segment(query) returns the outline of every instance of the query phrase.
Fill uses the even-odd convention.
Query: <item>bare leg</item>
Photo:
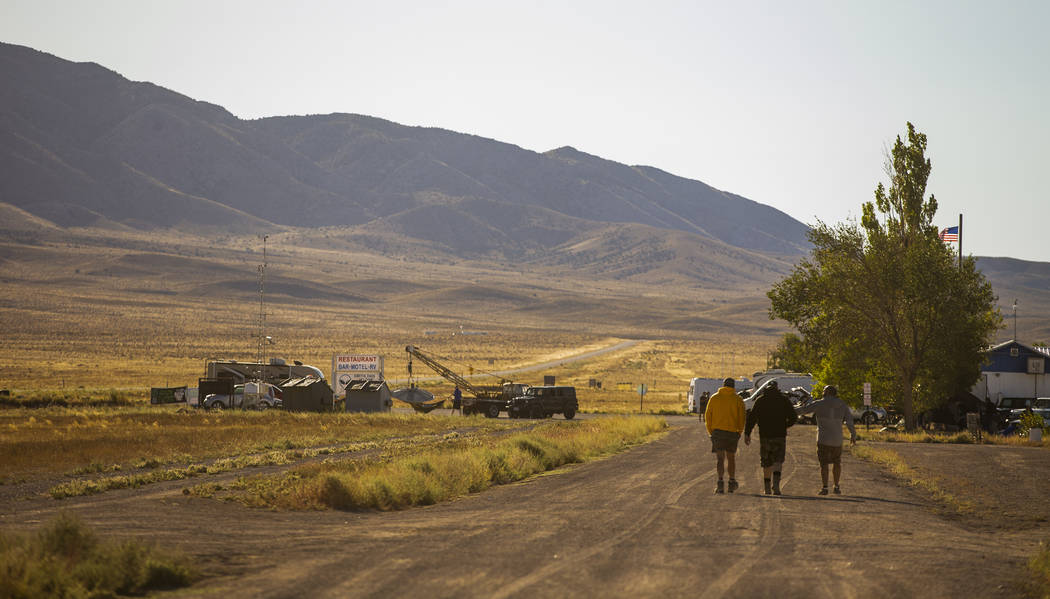
[[[735,452],[729,452],[725,452],[726,457],[728,474],[730,479],[735,479]]]
[[[780,495],[781,493],[780,485],[781,479],[783,462],[778,462],[773,464],[770,468],[766,469],[767,471],[772,470],[772,490],[774,495]],[[767,480],[769,479],[769,475],[767,474]]]
[[[716,453],[717,457],[717,470],[718,480],[723,480],[724,473],[725,467],[725,461],[726,451],[719,451]]]
[[[826,488],[828,485],[829,468],[828,464],[821,464],[820,467],[821,470],[822,486]]]
[[[834,485],[838,488],[842,468],[840,462],[836,462],[833,466]],[[827,486],[827,478],[825,474],[825,486]]]

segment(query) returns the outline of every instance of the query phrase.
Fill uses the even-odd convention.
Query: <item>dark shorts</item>
[[[732,432],[719,429],[715,429],[711,434],[712,449],[712,453],[720,451],[726,451],[732,453],[736,452],[740,436],[740,432]]]
[[[817,444],[817,455],[819,463],[823,465],[841,463],[842,446],[832,446]]]
[[[782,437],[778,438],[770,438],[760,437],[760,463],[762,467],[770,467],[784,462],[786,450],[786,438]]]

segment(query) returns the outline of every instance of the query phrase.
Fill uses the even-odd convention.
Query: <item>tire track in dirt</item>
[[[657,518],[663,515],[665,509],[676,506],[684,494],[696,487],[701,482],[714,477],[716,470],[712,469],[680,485],[669,492],[662,503],[653,503],[645,515],[636,519],[634,523],[615,535],[593,546],[589,550],[575,553],[571,559],[550,564],[503,587],[490,596],[494,599],[501,599],[514,595],[539,581],[547,579],[557,572],[569,569],[574,569],[598,554],[606,552],[636,536],[642,531],[650,527]]]
[[[784,505],[780,497],[762,495],[765,505],[762,509],[758,537],[743,555],[739,556],[734,563],[700,593],[700,599],[716,599],[726,596],[746,574],[756,567],[761,567],[766,555],[774,550],[776,541],[780,538],[782,526],[781,521]],[[782,487],[787,488],[798,467],[798,457],[789,445],[786,452],[785,465],[791,463],[791,470],[787,472],[782,471]],[[755,444],[761,443],[756,437]]]

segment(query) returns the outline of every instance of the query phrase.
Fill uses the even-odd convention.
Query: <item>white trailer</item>
[[[232,360],[207,360],[206,365],[206,378],[213,379],[232,379],[236,385],[255,380],[260,380],[273,384],[277,384],[285,380],[311,376],[325,381],[325,375],[317,368],[295,360],[291,365],[281,358],[271,358],[268,363],[248,362],[240,362]]]
[[[715,394],[718,389],[722,387],[725,377],[713,378],[696,377],[690,380],[689,390],[687,396],[687,410],[691,413],[696,413],[698,408],[698,401],[705,392],[710,396]],[[750,386],[750,383],[747,378],[736,379],[736,390],[739,391]]]

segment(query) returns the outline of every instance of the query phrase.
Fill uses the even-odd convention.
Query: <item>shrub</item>
[[[1020,417],[1018,430],[1019,436],[1028,437],[1031,429],[1036,428],[1044,429],[1044,419],[1035,412],[1022,412]]]
[[[115,543],[102,540],[74,516],[62,513],[34,535],[22,536],[0,533],[0,597],[96,597],[141,595],[151,590],[179,588],[190,585],[195,576],[183,559],[159,555],[155,549],[132,542]]]

